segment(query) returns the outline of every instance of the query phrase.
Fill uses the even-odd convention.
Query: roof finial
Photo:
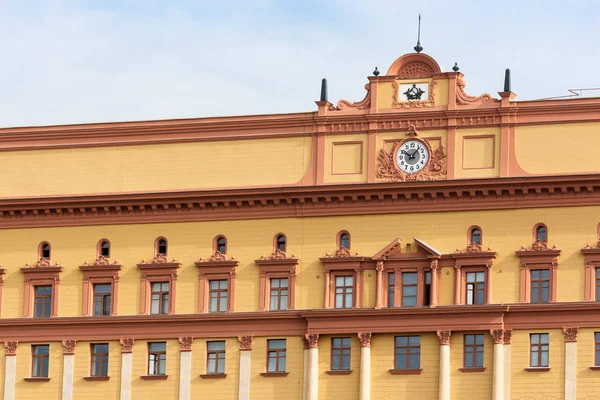
[[[421,15],[419,12],[418,34],[418,40],[416,45],[414,48],[414,50],[418,53],[420,53],[423,49],[423,48],[420,43],[420,33],[421,19]]]
[[[505,71],[504,90],[504,92],[510,92],[511,90],[510,70],[510,69],[507,68]]]
[[[328,79],[323,78],[322,80],[320,97],[320,101],[328,101],[327,81],[327,80]]]
[[[380,71],[378,70],[377,66],[376,66],[373,72],[374,77],[375,76],[379,76],[380,75]]]

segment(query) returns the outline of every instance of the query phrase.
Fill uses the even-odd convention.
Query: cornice
[[[178,222],[351,215],[363,215],[441,211],[461,211],[596,205],[600,204],[600,174],[572,175],[568,178],[551,176],[383,183],[316,186],[195,191],[184,191],[35,198],[0,199],[0,229],[34,227]]]

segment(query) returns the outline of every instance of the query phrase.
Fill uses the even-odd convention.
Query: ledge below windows
[[[549,367],[529,367],[524,369],[527,372],[549,372],[551,368]]]
[[[590,366],[589,369],[593,371],[600,371],[600,366]]]
[[[413,375],[418,374],[420,375],[422,373],[423,369],[390,369],[389,372],[392,375]]]
[[[82,378],[86,381],[109,381],[111,377],[107,376],[87,376]]]
[[[266,373],[261,373],[261,376],[266,377],[284,377],[288,376],[289,372],[264,372]]]
[[[203,379],[223,379],[227,377],[227,374],[223,373],[214,373],[210,374],[204,374],[198,375]]]
[[[325,374],[332,375],[349,375],[354,371],[350,370],[330,370],[325,372],[327,373]]]
[[[459,368],[459,371],[467,373],[476,372],[483,372],[487,369],[484,367],[473,367],[469,368]]]
[[[139,377],[143,380],[166,380],[168,379],[168,375],[146,375],[145,376],[141,376]]]
[[[28,377],[23,379],[25,380],[23,381],[30,382],[49,382],[51,378],[47,377]]]

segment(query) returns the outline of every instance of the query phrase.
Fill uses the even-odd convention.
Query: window
[[[483,368],[484,346],[484,335],[480,334],[468,334],[464,336],[464,368]]]
[[[466,272],[466,304],[471,305],[478,304],[485,304],[485,272],[481,271],[482,272]]]
[[[49,260],[51,256],[51,247],[49,243],[47,242],[41,242],[38,248],[38,258],[43,258],[47,260]]]
[[[596,366],[600,366],[600,332],[596,332],[594,333],[595,347],[595,361],[594,365]]]
[[[159,342],[157,343],[148,343],[148,375],[166,375],[166,342]]]
[[[288,310],[288,278],[271,278],[270,281],[270,310]]]
[[[152,282],[151,285],[151,307],[150,314],[169,314],[169,282]]]
[[[286,252],[287,246],[286,240],[286,236],[283,234],[279,234],[276,236],[275,245],[275,250],[279,250],[283,252]]]
[[[100,377],[104,377],[108,376],[108,352],[109,346],[106,342],[102,344],[91,344],[91,376]]]
[[[353,300],[354,278],[353,276],[335,276],[335,308],[353,308]]]
[[[549,334],[545,333],[541,334],[530,334],[530,366],[534,368],[537,367],[548,367],[549,349]]]
[[[423,305],[425,306],[429,306],[431,301],[431,272],[429,271],[425,271],[424,273],[424,277],[423,298]]]
[[[107,239],[103,239],[98,242],[97,251],[97,256],[101,256],[107,258],[111,257],[110,256],[110,243]]]
[[[351,340],[348,336],[343,338],[331,338],[331,370],[334,371],[350,371],[351,344]]]
[[[595,299],[596,301],[600,301],[600,268],[596,268],[595,271],[595,291],[596,295]]]
[[[40,378],[44,377],[48,377],[49,353],[49,345],[32,345],[32,377]]]
[[[269,373],[281,373],[286,371],[286,339],[278,339],[276,340],[268,340],[267,371]]]
[[[397,336],[395,339],[395,346],[394,367],[396,370],[407,369],[420,369],[420,336]]]
[[[207,374],[224,374],[225,368],[225,341],[216,341],[212,342],[207,342]]]
[[[168,247],[166,238],[162,237],[160,237],[155,240],[155,255],[161,255],[166,256],[167,254]]]
[[[388,273],[388,307],[392,307],[396,304],[394,302],[395,288],[395,273]]]
[[[93,316],[102,316],[111,315],[111,301],[112,285],[109,283],[105,284],[93,284]]]
[[[550,276],[550,270],[544,269],[539,269],[530,271],[530,289],[531,303],[549,303]]]
[[[546,242],[548,241],[548,236],[547,229],[546,225],[542,224],[537,224],[534,229],[535,237],[535,241],[539,241]]]
[[[210,312],[224,312],[228,311],[228,280],[210,280],[209,283],[209,308]]]
[[[214,243],[214,249],[216,253],[217,251],[222,254],[226,254],[227,252],[227,241],[225,237],[220,235],[215,238]]]
[[[417,305],[417,272],[403,272],[402,275],[402,301],[401,305],[404,307],[412,307]]]
[[[480,245],[482,244],[482,232],[480,228],[478,227],[471,227],[469,231],[469,244],[473,244]]]
[[[342,231],[338,233],[338,249],[340,249],[344,248],[348,250],[350,249],[350,234],[346,231]]]
[[[34,286],[34,316],[37,318],[43,318],[51,316],[52,304],[52,285]]]

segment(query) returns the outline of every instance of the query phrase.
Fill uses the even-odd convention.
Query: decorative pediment
[[[523,246],[520,250],[516,251],[516,255],[520,258],[521,267],[524,268],[529,264],[547,264],[556,267],[558,264],[558,257],[562,251],[555,246],[550,247],[546,241],[536,240],[528,247]]]
[[[448,257],[455,260],[455,267],[474,266],[484,265],[489,268],[493,266],[493,261],[498,254],[489,248],[485,249],[480,245],[475,243],[470,243],[465,250],[456,249],[455,252],[443,257]]]
[[[31,265],[26,263],[25,266],[27,268],[43,268],[54,267],[58,267],[59,265],[57,262],[53,264],[52,265],[51,261],[43,257],[42,257],[33,265]]]
[[[438,63],[430,56],[424,53],[410,53],[402,56],[395,60],[388,70],[386,75],[395,75],[400,79],[418,79],[431,77],[435,73],[441,72],[441,69]]]
[[[153,259],[149,260],[142,260],[138,265],[138,266],[145,265],[164,265],[173,264],[180,265],[175,258],[170,261],[168,259],[165,255],[161,254],[157,254]]]
[[[397,238],[390,243],[372,257],[374,261],[375,260],[386,260],[390,257],[394,257],[397,254],[401,253],[401,249],[402,243],[401,239]]]
[[[100,255],[99,257],[92,262],[91,263],[85,262],[84,265],[80,266],[80,269],[87,268],[97,268],[106,269],[114,267],[118,267],[119,268],[123,266],[117,261],[111,262],[112,261],[108,258],[104,256]]]
[[[260,260],[256,260],[259,261],[279,260],[283,260],[296,259],[296,257],[293,253],[290,258],[287,254],[287,253],[279,249],[277,249],[269,256],[267,256],[261,255]]]
[[[403,85],[396,82],[392,82],[393,96],[392,106],[396,108],[427,108],[434,107],[435,103],[435,88],[437,84],[436,80],[431,80],[428,85],[428,86],[424,84],[422,89],[415,84],[413,84],[407,88],[407,92],[403,92]],[[401,94],[411,95],[406,100],[402,99]],[[427,91],[427,98],[420,98]]]
[[[593,245],[587,244],[586,247],[582,248],[581,251],[585,258],[585,263],[588,264],[598,264],[600,267],[600,241]]]
[[[354,257],[358,257],[360,253],[356,252],[353,256],[350,251],[350,250],[344,247],[341,247],[338,249],[333,253],[326,253],[325,258],[339,258]]]
[[[560,251],[554,244],[551,248],[546,241],[539,240],[535,240],[529,247],[522,246],[521,250],[520,250],[516,253],[523,252],[556,252],[560,253]]]
[[[231,257],[228,259],[226,255],[216,250],[208,259],[203,259],[202,257],[197,261],[195,263],[196,266],[206,266],[204,267],[213,266],[224,266],[222,267],[231,266],[237,266],[240,262],[233,257]]]

